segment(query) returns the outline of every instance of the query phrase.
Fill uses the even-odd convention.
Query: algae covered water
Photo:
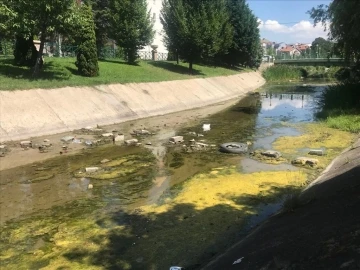
[[[314,122],[314,114],[322,87],[294,86],[268,87],[260,92],[248,96],[220,113],[204,116],[170,132],[157,134],[146,147],[107,145],[83,150],[78,153],[1,171],[1,245],[0,249],[1,269],[168,269],[172,265],[181,265],[193,270],[244,236],[244,228],[252,227],[278,209],[284,197],[300,189],[318,170],[291,166],[290,160],[299,154],[326,133],[341,137],[346,144],[352,137],[346,133],[338,133],[322,128],[320,133],[313,125],[306,132],[298,127]],[[237,142],[248,143],[249,153],[242,155],[220,153],[217,146],[225,142]],[[281,150],[283,158],[278,160],[266,159],[250,153],[269,149]],[[329,156],[318,161],[323,165],[344,146],[323,140],[324,147],[328,146]],[[184,136],[184,142],[176,145],[168,144],[168,138],[174,135]],[[86,167],[97,167],[98,171],[91,173],[85,171]],[[137,137],[144,145],[150,139],[146,137]],[[303,141],[305,145],[297,145],[292,140]],[[204,125],[210,125],[210,130],[204,131]],[[312,139],[302,138],[305,133]]]

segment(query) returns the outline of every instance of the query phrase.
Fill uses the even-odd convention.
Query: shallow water
[[[265,164],[246,156],[219,153],[217,146],[197,151],[188,146],[191,139],[211,145],[233,141],[249,143],[250,151],[261,149],[271,149],[273,141],[282,136],[294,136],[301,133],[296,128],[298,123],[313,122],[320,87],[293,87],[284,92],[283,88],[269,87],[259,94],[250,95],[224,111],[214,115],[202,116],[191,125],[156,135],[157,143],[144,147],[123,147],[110,145],[87,150],[73,156],[64,156],[54,159],[12,169],[1,171],[0,219],[3,226],[2,238],[5,244],[0,250],[1,266],[5,269],[16,267],[30,269],[116,269],[162,269],[172,263],[191,264],[214,254],[231,243],[229,239],[240,232],[242,222],[252,213],[258,213],[249,221],[252,227],[279,209],[281,199],[288,187],[284,189],[268,184],[273,189],[264,202],[256,196],[232,199],[235,208],[221,204],[209,206],[208,213],[199,211],[196,205],[186,204],[175,204],[171,200],[179,195],[190,180],[197,175],[212,172],[209,177],[216,178],[218,172],[222,175],[235,173],[225,168],[233,164],[239,173],[251,174],[258,172],[297,171],[298,169],[288,164]],[[190,254],[178,256],[179,249],[169,250],[167,245],[172,238],[176,239],[188,230],[192,225],[192,235],[188,242],[199,242],[198,248],[189,247],[186,242],[175,243]],[[76,243],[80,238],[88,246],[87,238],[97,245],[96,249],[87,252],[75,249],[70,242]],[[186,147],[169,145],[163,142],[173,135],[184,135]],[[171,207],[167,212],[143,214],[142,206]],[[85,167],[100,166],[104,171],[98,175],[79,174]],[[228,218],[235,215],[234,221],[225,230],[217,219],[222,213]],[[80,227],[87,228],[75,240],[66,233],[75,234]],[[19,252],[25,249],[38,254],[33,258]],[[211,124],[210,130],[205,132],[202,128],[204,124]],[[110,160],[108,165],[99,162],[105,158]],[[189,132],[205,135],[200,137],[189,134]],[[88,189],[88,184],[93,184],[94,189]],[[125,254],[118,258],[113,254]],[[141,140],[146,143],[147,138]]]

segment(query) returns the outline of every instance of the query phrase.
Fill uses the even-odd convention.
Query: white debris
[[[125,136],[123,135],[118,135],[115,137],[115,141],[118,142],[123,142],[125,140]]]
[[[89,173],[95,172],[99,170],[99,167],[88,167],[84,170]]]
[[[100,136],[105,137],[112,137],[113,135],[113,133],[104,133]]]
[[[233,265],[236,264],[242,263],[240,262],[245,258],[243,257],[240,258],[233,262]]]
[[[93,184],[89,184],[88,187],[88,189],[93,189]]]
[[[210,124],[203,124],[203,128],[202,126],[204,132],[211,130],[210,129]]]
[[[138,140],[136,139],[129,139],[131,140],[127,140],[126,139],[125,144],[130,145],[137,144],[138,142]]]
[[[180,143],[184,141],[183,138],[183,136],[173,136],[175,137],[171,137],[170,140],[169,138],[170,142],[175,143]]]

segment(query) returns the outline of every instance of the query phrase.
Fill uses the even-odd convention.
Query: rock
[[[180,143],[184,141],[183,138],[183,136],[175,136],[170,138],[170,142],[175,143]]]
[[[100,136],[105,137],[112,137],[113,135],[113,133],[104,133]]]
[[[128,139],[130,140],[126,140],[125,143],[125,144],[129,145],[133,145],[138,143],[138,140],[136,139]]]
[[[66,136],[62,138],[61,137],[61,141],[65,142],[66,143],[70,142],[74,140],[74,137],[72,136]]]
[[[277,158],[281,157],[281,153],[277,151],[270,150],[266,150],[268,151],[260,152],[262,153],[260,154],[268,157]]]
[[[97,171],[101,168],[97,167],[89,167],[85,168],[85,171],[89,173],[92,173]]]
[[[32,141],[21,141],[20,144],[21,147],[32,147]]]
[[[147,142],[146,145],[152,145],[152,143],[151,142]]]
[[[48,139],[45,139],[42,141],[46,143],[49,142],[51,141]]]
[[[92,146],[93,144],[94,143],[90,140],[87,140],[83,143],[87,146]]]
[[[311,149],[308,153],[309,155],[313,155],[322,156],[324,155],[324,151],[321,149]]]
[[[295,159],[290,162],[295,165],[303,165],[316,166],[318,164],[318,160],[316,159],[305,157],[299,157]]]
[[[0,152],[2,152],[3,153],[8,151],[8,149],[6,145],[0,145]]]
[[[140,129],[142,130],[133,130],[133,133],[131,134],[136,135],[151,135],[151,132],[145,129]]]
[[[107,159],[104,159],[99,162],[102,164],[104,164],[109,162],[111,160]]]
[[[205,148],[208,147],[208,144],[197,142],[194,144],[199,147]]]

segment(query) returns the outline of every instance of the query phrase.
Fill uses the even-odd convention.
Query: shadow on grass
[[[140,66],[138,62],[133,63],[129,63],[124,60],[120,59],[115,60],[105,59],[100,59],[97,61],[107,63],[112,63],[124,65],[135,66]]]
[[[32,75],[33,73],[33,69],[28,67],[14,65],[14,59],[2,59],[0,62],[0,75],[11,78],[16,79],[23,79],[31,81],[42,80],[67,80],[71,77],[71,73],[67,72],[63,67],[55,64],[51,61],[45,62],[43,68],[40,72],[38,76],[34,78]]]
[[[198,70],[194,69],[193,70],[191,74],[188,68],[189,67],[181,66],[183,65],[178,65],[174,63],[165,62],[161,61],[150,61],[147,63],[155,67],[164,69],[171,72],[187,75],[205,75],[205,74]]]
[[[168,211],[160,213],[143,213],[140,209],[136,209],[129,214],[122,211],[115,212],[108,216],[101,217],[95,222],[99,228],[110,229],[106,235],[93,235],[88,241],[104,247],[96,251],[83,247],[70,250],[63,255],[68,261],[99,266],[109,270],[122,269],[168,269],[173,265],[179,265],[191,269],[197,269],[210,260],[244,237],[252,227],[256,226],[275,211],[279,210],[279,198],[283,198],[283,194],[293,192],[298,188],[292,187],[274,187],[269,182],[270,188],[265,194],[256,195],[246,194],[240,197],[223,196],[228,200],[240,206],[240,210],[225,203],[199,210],[195,208],[195,205],[186,203],[175,205]],[[262,215],[262,206],[271,207],[274,202],[276,206],[272,212],[267,209],[267,215],[255,222],[251,223],[250,212],[257,216]],[[247,226],[247,220],[252,226]]]

